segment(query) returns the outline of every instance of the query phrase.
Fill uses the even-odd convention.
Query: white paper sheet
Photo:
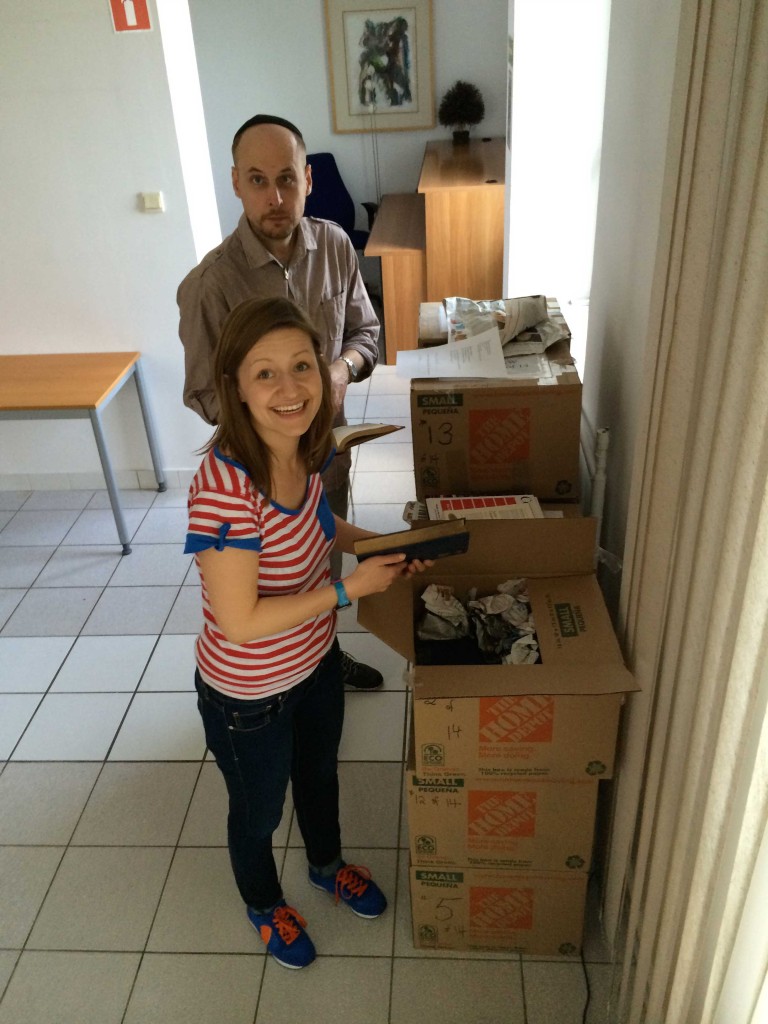
[[[422,349],[397,352],[396,375],[408,378],[454,377],[459,378],[470,377],[495,378],[508,376],[497,329],[493,328],[466,340]]]

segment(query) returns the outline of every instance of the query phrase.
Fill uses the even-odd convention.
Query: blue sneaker
[[[316,956],[315,946],[304,929],[307,923],[294,909],[286,905],[285,900],[281,900],[271,912],[264,914],[258,914],[251,908],[247,907],[247,915],[254,928],[258,931],[267,948],[267,952],[282,966],[293,969],[300,969],[312,963]]]
[[[335,897],[336,903],[343,902],[358,916],[370,919],[379,917],[387,908],[387,899],[371,877],[370,871],[365,867],[343,864],[334,875],[324,877],[309,867],[309,879],[311,884]]]

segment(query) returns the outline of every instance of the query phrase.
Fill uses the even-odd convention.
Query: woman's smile
[[[281,415],[290,415],[302,411],[306,406],[307,402],[301,402],[291,405],[277,406],[273,407],[275,412],[279,413]]]

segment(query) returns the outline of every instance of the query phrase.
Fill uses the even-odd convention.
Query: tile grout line
[[[179,841],[183,832],[202,772],[207,754],[207,746],[201,758],[194,783],[191,787],[186,809],[184,813],[168,864],[163,882],[159,889],[157,901],[147,930],[143,948],[140,952],[139,958],[129,992],[127,996],[123,1013],[121,1017],[121,1024],[124,1024],[137,983],[157,916],[179,848]],[[140,682],[137,685],[137,692]]]

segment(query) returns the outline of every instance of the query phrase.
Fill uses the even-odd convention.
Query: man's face
[[[311,188],[311,168],[306,164],[304,150],[293,133],[281,126],[268,124],[254,126],[243,134],[236,150],[235,165],[232,169],[232,182],[235,193],[240,199],[252,229],[267,248],[271,249],[271,243],[286,241],[291,237],[303,214],[306,195]]]

